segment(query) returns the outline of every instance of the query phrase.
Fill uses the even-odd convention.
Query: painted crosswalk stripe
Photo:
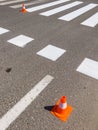
[[[16,103],[18,104],[16,104],[3,116],[0,120],[0,130],[6,130],[12,122],[16,120],[21,113],[29,106],[40,93],[47,87],[50,82],[51,84],[51,81],[55,78],[49,75],[46,75],[42,80],[29,91],[21,100]]]
[[[77,71],[89,76],[93,78],[98,79],[98,62],[95,61],[87,58],[85,58],[82,63],[81,63],[77,69]]]
[[[58,0],[60,1],[56,1],[44,4],[37,6],[29,8],[27,8],[28,13],[29,12],[32,12],[43,9],[49,7],[60,4],[71,0]]]
[[[16,0],[12,1],[8,1],[1,3],[0,4],[1,5],[6,5],[15,3],[19,2],[28,1],[26,0]]]
[[[0,27],[0,35],[6,33],[10,31],[10,30]]]
[[[60,12],[68,9],[80,4],[84,2],[77,1],[72,3],[56,8],[45,12],[40,13],[40,15],[47,16],[51,16],[52,15]]]
[[[95,27],[98,23],[98,12],[96,13],[92,16],[80,24],[91,27]]]
[[[38,52],[36,53],[39,55],[46,58],[51,60],[54,61],[55,61],[62,55],[67,51],[65,50],[52,45],[49,45],[47,46]]]
[[[19,47],[25,47],[27,43],[31,42],[33,39],[34,41],[34,39],[24,35],[21,35],[17,36],[7,41],[10,43],[15,45]]]
[[[0,2],[5,1],[7,0],[0,0]]]
[[[44,0],[42,1],[43,0],[38,0],[36,1],[25,3],[25,6],[29,6],[35,4],[42,2],[44,2]],[[16,5],[10,6],[10,7],[15,9],[18,8],[22,7],[22,4],[18,4]]]
[[[97,6],[98,6],[98,4],[94,4],[93,3],[89,4],[81,8],[70,13],[63,16],[57,19],[68,21],[70,21],[81,15],[94,8]]]

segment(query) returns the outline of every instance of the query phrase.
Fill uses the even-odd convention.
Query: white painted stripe
[[[0,0],[0,2],[5,1],[7,0]]]
[[[77,1],[72,3],[56,8],[45,12],[40,13],[40,15],[47,16],[51,16],[52,15],[60,12],[68,9],[75,6],[80,4],[84,2]]]
[[[10,31],[10,30],[0,27],[0,35],[6,33]]]
[[[31,92],[30,90],[18,103],[17,101],[17,104],[10,109],[0,120],[0,130],[6,130],[13,121],[15,121],[15,119],[17,119],[20,114],[33,102],[31,101],[35,101],[34,100],[47,86],[53,79],[53,77],[49,75],[45,76],[32,90],[31,88]]]
[[[9,1],[1,3],[0,4],[1,5],[6,5],[15,3],[19,2],[28,1],[26,0],[16,0],[12,1]]]
[[[36,53],[39,55],[49,59],[53,61],[55,61],[66,52],[66,50],[56,47],[52,45],[49,45],[47,46],[38,52]]]
[[[38,0],[36,1],[25,3],[25,6],[27,6],[35,4],[42,2],[44,2],[44,0],[42,1],[43,0]],[[22,7],[22,4],[19,4],[15,5],[9,7],[14,8],[16,8],[14,9]]]
[[[82,63],[81,63],[77,69],[77,71],[89,76],[94,78],[97,79],[98,79],[98,62],[95,61],[87,58],[86,57]]]
[[[66,21],[70,21],[81,15],[94,8],[97,6],[98,6],[98,4],[96,4],[90,3],[92,4],[88,4],[88,5],[81,8],[70,13],[59,18],[57,19],[65,20]]]
[[[56,1],[48,3],[41,5],[30,8],[27,9],[28,12],[32,12],[43,9],[49,7],[60,4],[71,0],[58,0],[60,1]]]
[[[27,43],[31,42],[33,39],[34,41],[34,39],[24,35],[21,35],[17,36],[7,41],[10,43],[15,45],[19,47],[25,47]]]
[[[92,16],[80,24],[91,27],[95,27],[98,23],[98,12],[96,13]]]

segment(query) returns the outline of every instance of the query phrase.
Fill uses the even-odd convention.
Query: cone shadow
[[[50,111],[51,111],[54,106],[45,106],[44,109]]]

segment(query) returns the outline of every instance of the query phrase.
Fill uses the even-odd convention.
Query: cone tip
[[[62,96],[61,98],[61,102],[64,103],[66,102],[66,96]]]

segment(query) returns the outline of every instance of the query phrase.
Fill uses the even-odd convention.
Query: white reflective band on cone
[[[60,103],[59,106],[62,110],[63,109],[67,108],[67,103]]]
[[[23,9],[25,9],[25,6],[23,4]]]

